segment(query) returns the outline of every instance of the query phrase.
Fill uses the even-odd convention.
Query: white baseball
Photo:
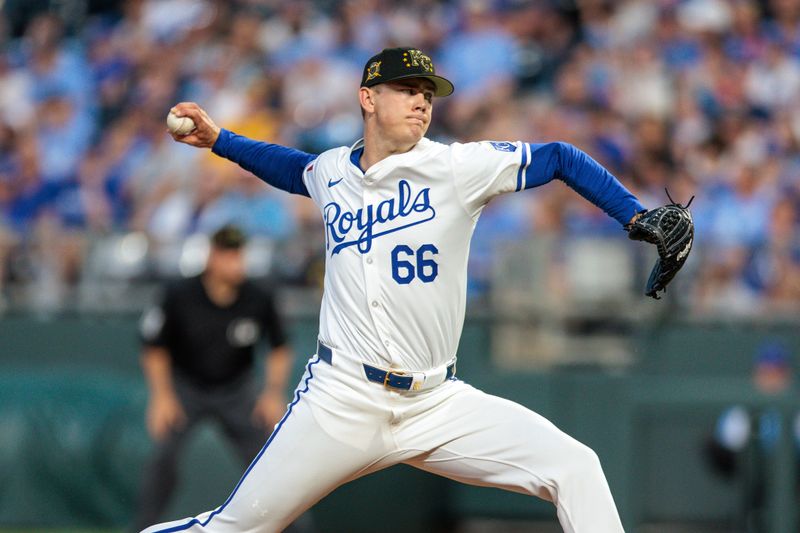
[[[177,135],[186,135],[190,133],[195,129],[195,125],[192,119],[188,117],[179,117],[172,112],[170,112],[167,117],[166,123],[170,132]]]

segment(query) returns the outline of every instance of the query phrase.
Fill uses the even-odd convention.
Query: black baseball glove
[[[625,226],[631,240],[645,241],[656,245],[659,256],[651,272],[646,287],[645,294],[656,299],[660,299],[659,291],[665,291],[667,286],[686,261],[692,247],[694,232],[694,226],[691,214],[688,208],[694,197],[684,206],[674,202],[667,191],[667,195],[671,203],[653,210],[645,211],[632,222]]]

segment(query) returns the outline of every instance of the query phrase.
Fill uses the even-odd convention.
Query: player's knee
[[[546,500],[555,502],[559,501],[561,493],[570,493],[579,487],[594,487],[604,482],[604,476],[598,455],[592,449],[573,439],[567,437],[558,448],[558,454],[544,471],[527,479],[530,484],[523,484],[522,488],[533,495]],[[535,468],[529,472],[537,472]]]
[[[594,479],[598,477],[603,478],[602,467],[598,455],[589,447],[580,443],[575,443],[570,449],[567,458],[567,464],[564,470],[564,479],[561,480],[562,483],[569,483],[578,480],[584,480]]]

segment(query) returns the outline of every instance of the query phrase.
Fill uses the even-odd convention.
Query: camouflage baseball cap
[[[436,86],[434,95],[438,97],[448,96],[454,92],[454,86],[450,81],[435,74],[435,69],[429,56],[415,48],[404,47],[385,49],[368,60],[363,71],[361,87],[370,87],[383,83],[409,78],[424,78],[430,80]]]

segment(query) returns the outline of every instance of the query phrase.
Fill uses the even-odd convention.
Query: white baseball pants
[[[287,412],[225,503],[216,509],[194,517],[152,526],[142,533],[277,533],[318,501],[343,483],[401,462],[471,485],[496,487],[542,498],[555,503],[561,527],[568,533],[618,533],[624,531],[597,455],[536,413],[516,403],[484,393],[454,378],[435,388],[422,392],[394,391],[367,380],[360,361],[336,351],[331,365],[315,356],[309,362]]]

